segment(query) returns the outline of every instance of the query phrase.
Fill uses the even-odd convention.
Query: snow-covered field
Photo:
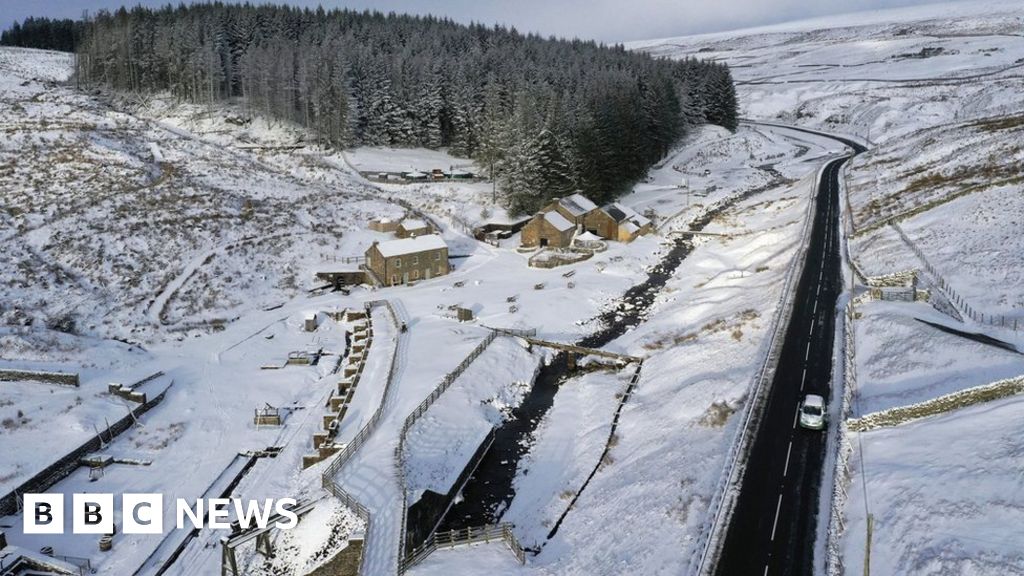
[[[961,299],[954,306],[965,324],[926,303],[869,302],[858,306],[855,320],[857,385],[851,411],[860,414],[930,399],[943,394],[1024,373],[1020,355],[937,330],[917,320],[921,319],[1023,345],[1024,338],[1024,283],[1021,278],[1024,174],[1021,170],[1024,94],[1020,89],[1024,68],[1024,11],[1018,1],[978,0],[829,17],[746,30],[634,43],[631,47],[670,57],[697,56],[723,60],[731,64],[745,118],[788,123],[859,137],[870,142],[870,150],[854,159],[847,171],[848,208],[852,218],[850,256],[868,276],[925,268],[925,263],[889,223],[896,223],[942,278],[922,272],[919,287],[932,291],[934,301],[945,300],[936,284],[944,280]],[[864,551],[865,509],[859,474],[866,469],[868,507],[876,522],[871,571],[888,574],[1021,574],[1020,532],[989,535],[974,519],[1002,509],[1021,479],[1009,463],[1012,453],[986,444],[1017,434],[1006,402],[990,409],[980,407],[900,428],[869,432],[853,448],[851,498],[843,512],[848,525],[843,546],[846,571],[860,573]],[[953,443],[978,444],[978,453],[945,449]],[[967,318],[966,307],[985,316],[982,322]],[[1016,525],[1009,519],[995,522],[1002,527]],[[981,454],[1001,455],[994,463]]]
[[[847,509],[848,526],[843,548],[847,573],[862,573],[867,513],[874,517],[871,556],[871,573],[928,575],[961,574],[1024,575],[1024,556],[1019,545],[1024,539],[1024,503],[1020,463],[1024,455],[1024,398],[1014,397],[891,428],[862,433],[855,453]]]
[[[3,269],[3,366],[80,372],[83,386],[71,391],[30,383],[6,384],[0,397],[0,419],[12,419],[0,434],[0,452],[17,455],[0,479],[6,492],[54,461],[56,454],[27,447],[54,441],[70,450],[126,409],[106,393],[107,382],[131,382],[162,369],[166,376],[141,388],[153,395],[174,380],[163,403],[103,450],[116,456],[150,462],[148,466],[115,465],[93,483],[81,468],[53,490],[159,491],[184,499],[219,493],[242,467],[238,454],[280,445],[281,455],[257,460],[232,493],[239,497],[318,497],[321,465],[299,472],[338,376],[329,374],[337,356],[326,356],[320,364],[262,371],[263,364],[282,364],[289,352],[317,347],[338,355],[348,326],[321,315],[317,332],[302,332],[306,314],[355,307],[370,299],[391,299],[409,327],[396,369],[397,390],[386,402],[380,428],[335,480],[368,506],[375,517],[367,548],[370,567],[394,565],[398,493],[391,455],[403,420],[486,334],[485,326],[536,328],[543,339],[571,342],[600,328],[596,320],[671,247],[661,233],[609,248],[588,261],[552,270],[530,269],[514,238],[497,248],[466,237],[464,225],[506,218],[486,182],[375,186],[356,175],[362,161],[390,168],[411,161],[456,161],[433,152],[356,149],[347,156],[301,143],[295,129],[249,116],[237,106],[215,109],[153,98],[144,102],[77,93],[66,85],[68,58],[45,52],[5,49],[0,51],[3,141],[0,145],[0,182],[7,191],[2,239],[9,265]],[[730,236],[697,240],[698,248],[659,297],[649,320],[608,347],[651,357],[639,391],[627,406],[616,448],[536,565],[546,572],[595,571],[608,535],[594,519],[635,506],[638,538],[668,509],[678,510],[672,529],[662,533],[658,563],[677,569],[690,563],[694,549],[676,549],[701,523],[736,424],[729,417],[745,397],[811,191],[809,176],[836,145],[782,129],[744,127],[734,135],[713,127],[697,130],[623,201],[637,210],[652,210],[664,233],[681,227],[715,203],[749,191],[758,192],[707,227]],[[599,455],[623,375],[596,373],[570,383],[536,434],[510,509],[523,539],[538,542]],[[474,449],[475,435],[517,403],[538,359],[507,338],[499,338],[471,370],[488,375],[457,383],[417,425],[407,449],[411,488],[445,490]],[[370,217],[400,217],[405,211],[388,198],[404,200],[437,220],[454,255],[454,274],[405,287],[315,296],[312,274],[388,236],[365,230]],[[59,554],[91,558],[99,574],[117,574],[160,565],[180,537],[119,536],[112,554],[98,555],[93,538],[69,535],[41,540],[10,529],[7,539],[32,550],[51,543]],[[324,503],[311,517],[320,527],[278,539],[292,554],[268,564],[243,549],[242,560],[249,570],[302,572],[335,551],[361,522],[346,510]],[[380,404],[394,336],[385,313],[374,311],[375,339],[362,380],[337,437],[347,442]],[[178,559],[170,573],[203,574],[215,570],[220,558],[214,531],[203,531]],[[254,427],[253,410],[267,403],[286,409],[282,428]],[[676,494],[677,479],[646,473],[668,457],[693,470]],[[475,324],[459,324],[448,310],[456,305],[473,309]],[[563,466],[544,476],[526,476],[527,466],[549,467],[560,459]],[[438,443],[451,429],[465,432],[464,442]],[[491,403],[474,414],[458,407],[467,401]],[[710,362],[724,346],[732,349],[730,362]]]
[[[392,457],[403,420],[493,327],[536,328],[543,339],[569,342],[599,329],[596,319],[668,251],[667,237],[719,201],[756,190],[705,228],[725,236],[700,238],[643,321],[607,348],[645,358],[640,383],[624,409],[612,451],[551,540],[546,535],[601,455],[625,372],[595,372],[564,383],[521,460],[507,517],[523,545],[542,547],[522,568],[500,544],[438,551],[412,573],[679,574],[693,569],[700,534],[752,381],[797,243],[816,170],[839,147],[831,140],[763,125],[743,125],[734,135],[713,126],[696,130],[621,201],[640,212],[653,211],[658,233],[626,245],[617,243],[588,261],[550,270],[528,268],[515,237],[494,248],[466,236],[466,226],[509,219],[486,181],[373,185],[356,172],[463,167],[471,163],[439,151],[364,149],[336,153],[305,142],[297,129],[254,117],[236,105],[220,108],[82,94],[68,86],[68,56],[6,47],[0,50],[0,247],[0,366],[80,372],[83,386],[70,390],[37,383],[3,383],[0,389],[0,493],[9,491],[57,458],[48,445],[71,449],[126,412],[125,403],[105,393],[107,382],[131,382],[162,369],[166,376],[141,388],[153,395],[174,380],[164,402],[105,450],[113,456],[150,461],[148,466],[115,465],[93,483],[81,468],[54,490],[158,491],[191,499],[218,488],[237,470],[237,453],[283,445],[281,456],[260,459],[233,492],[240,497],[320,496],[321,465],[299,471],[336,378],[331,355],[319,365],[260,370],[312,345],[340,354],[348,325],[325,318],[315,333],[301,331],[306,313],[361,307],[366,300],[390,299],[407,322],[394,391],[375,434],[335,480],[369,507],[374,519],[367,550],[371,569],[388,570],[397,552],[399,487]],[[883,274],[923,265],[886,221],[893,219],[956,291],[978,310],[1024,321],[1024,285],[1021,281],[1021,135],[1022,13],[1015,2],[983,0],[633,45],[659,55],[719,58],[732,63],[744,116],[858,135],[874,145],[851,165],[847,186],[856,232],[850,254],[869,275]],[[1019,565],[1019,533],[996,535],[979,523],[989,505],[998,508],[1002,526],[1020,524],[1013,496],[1019,403],[1013,399],[863,436],[865,452],[855,451],[844,547],[848,568],[858,569],[863,550],[862,469],[876,529],[875,572],[1007,574]],[[858,413],[901,405],[1024,372],[1021,356],[935,330],[916,319],[958,325],[929,304],[872,303],[857,307]],[[406,447],[409,489],[445,492],[488,430],[519,400],[539,357],[510,338],[499,338],[415,425]],[[312,275],[388,236],[366,230],[369,218],[403,216],[396,199],[412,205],[440,224],[456,265],[453,274],[405,287],[315,295]],[[277,539],[291,553],[267,564],[245,550],[243,562],[254,573],[303,573],[338,549],[360,520],[329,500],[297,531]],[[92,537],[28,538],[12,527],[7,539],[32,550],[51,543],[59,554],[90,557],[100,574],[125,574],[165,553],[159,537],[120,535],[111,554],[99,555]],[[377,337],[338,439],[348,441],[381,403],[395,332],[379,307],[373,316]],[[205,574],[217,571],[216,532],[206,531],[181,556],[171,573]],[[282,428],[254,428],[252,411],[266,403],[291,409]],[[1019,333],[972,324],[960,327],[1019,342]],[[452,305],[473,309],[475,323],[462,325],[450,317]],[[964,487],[955,500],[942,494],[946,480]]]

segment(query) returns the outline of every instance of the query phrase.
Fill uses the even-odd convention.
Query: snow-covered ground
[[[207,108],[153,98],[143,102],[81,94],[66,85],[68,58],[47,52],[1,49],[2,124],[9,137],[0,144],[0,183],[9,191],[1,237],[10,265],[3,269],[3,365],[81,372],[82,387],[72,391],[28,383],[4,384],[0,415],[15,422],[0,435],[0,450],[19,455],[1,482],[8,491],[53,461],[56,454],[23,448],[54,440],[71,449],[125,408],[105,394],[107,381],[130,382],[162,369],[166,378],[143,386],[151,395],[173,380],[164,402],[104,450],[112,454],[150,461],[148,466],[115,465],[94,483],[79,469],[54,490],[161,491],[174,498],[217,494],[242,467],[237,453],[283,446],[280,456],[259,459],[234,490],[236,497],[318,497],[321,465],[299,471],[337,377],[328,373],[337,357],[328,356],[317,366],[262,370],[261,365],[282,364],[289,352],[316,346],[340,354],[348,326],[321,315],[316,333],[301,329],[307,313],[361,307],[366,300],[389,298],[407,322],[393,397],[387,400],[379,429],[335,479],[375,513],[367,550],[371,567],[394,566],[399,500],[392,455],[402,421],[487,333],[485,326],[536,328],[542,338],[571,342],[600,328],[596,320],[671,247],[661,233],[609,248],[588,261],[552,270],[529,269],[514,239],[497,248],[468,238],[462,226],[508,216],[492,202],[489,183],[448,183],[375,186],[356,175],[361,156],[372,162],[440,161],[436,153],[355,150],[350,158],[300,142],[295,129],[247,116],[239,107]],[[746,393],[812,187],[806,178],[836,146],[824,140],[777,129],[745,127],[732,135],[714,127],[697,130],[623,202],[638,210],[652,210],[664,232],[681,227],[718,201],[758,191],[708,227],[731,236],[696,242],[700,246],[658,299],[649,321],[608,347],[652,356],[642,389],[628,404],[613,460],[634,463],[603,468],[539,561],[546,571],[594,570],[603,538],[593,519],[631,501],[620,494],[634,492],[647,509],[636,522],[666,506],[686,509],[662,544],[699,526],[735,425],[728,417]],[[593,374],[569,385],[534,439],[536,451],[523,466],[575,456],[551,476],[516,480],[521,499],[511,505],[522,535],[538,539],[584,471],[594,466],[620,384],[618,375]],[[335,266],[340,258],[360,255],[373,240],[388,237],[365,229],[370,217],[400,217],[405,211],[388,197],[407,201],[440,223],[455,259],[453,274],[405,287],[322,295],[308,294],[314,271]],[[453,427],[473,433],[473,419],[458,420],[459,399],[494,400],[479,422],[491,423],[522,397],[514,383],[529,378],[538,359],[502,337],[477,361],[492,380],[458,382],[422,421],[407,450],[415,489],[444,487],[473,451],[416,442]],[[244,549],[241,561],[252,570],[304,571],[334,551],[361,522],[350,513],[325,503],[310,517],[322,527],[301,537],[279,536],[294,561],[266,564]],[[111,554],[99,555],[91,537],[70,535],[44,540],[60,554],[89,557],[102,575],[158,566],[179,540],[120,535]],[[341,443],[352,437],[381,402],[391,351],[387,316],[374,312],[375,339],[360,386],[338,434]],[[203,531],[181,554],[172,573],[206,574],[220,562],[215,531]],[[660,475],[631,477],[667,456],[698,465],[682,495],[666,493]],[[267,403],[289,409],[283,428],[253,427],[252,411]],[[452,305],[472,308],[477,320],[467,326],[450,317]],[[708,374],[716,350],[727,344],[737,356]],[[35,550],[45,542],[9,529],[8,540]],[[694,551],[677,552],[666,563],[684,567]],[[60,431],[43,434],[42,422],[60,422]]]
[[[82,94],[65,85],[71,61],[63,54],[3,48],[0,57],[0,187],[5,191],[0,229],[6,264],[0,272],[0,366],[81,372],[79,390],[24,382],[0,386],[0,492],[6,492],[56,459],[44,445],[76,446],[126,410],[106,393],[107,381],[130,382],[162,369],[166,378],[143,386],[151,395],[173,380],[165,401],[106,449],[116,455],[152,461],[149,466],[116,465],[94,484],[80,469],[55,490],[160,491],[192,499],[221,486],[242,451],[284,446],[280,457],[259,459],[234,492],[240,497],[318,496],[322,465],[299,471],[336,378],[329,355],[320,366],[259,370],[313,344],[338,353],[347,325],[324,318],[317,333],[300,330],[306,313],[362,306],[366,300],[389,298],[408,322],[393,392],[378,430],[335,480],[370,508],[374,519],[367,550],[370,567],[385,570],[394,565],[401,502],[393,455],[402,421],[487,334],[486,326],[536,328],[541,338],[569,342],[599,329],[596,319],[669,250],[666,237],[719,201],[757,190],[706,227],[725,236],[700,238],[641,323],[607,348],[646,357],[639,385],[625,408],[610,454],[551,540],[546,535],[600,456],[624,374],[597,372],[564,383],[520,466],[507,516],[522,543],[543,548],[521,568],[501,543],[437,552],[412,571],[417,574],[488,573],[597,574],[677,574],[692,569],[701,530],[754,375],[813,189],[811,175],[839,147],[827,139],[767,126],[743,125],[734,135],[712,126],[696,130],[621,201],[640,212],[653,211],[660,232],[627,245],[617,243],[588,261],[550,270],[528,268],[514,238],[495,248],[467,237],[466,226],[509,219],[486,182],[371,184],[356,172],[465,167],[469,162],[440,152],[361,149],[339,153],[304,143],[297,129],[255,117],[236,105],[211,108],[152,98],[142,102]],[[860,135],[874,145],[851,165],[847,190],[858,233],[850,242],[852,256],[869,275],[921,267],[918,258],[885,222],[892,216],[945,279],[976,308],[1013,319],[1024,314],[1020,273],[1021,235],[1020,124],[1008,118],[1024,109],[1022,15],[1015,2],[980,1],[637,44],[659,55],[713,57],[732,63],[744,116]],[[975,511],[1013,501],[1013,466],[984,463],[982,455],[1012,459],[1016,401],[1008,400],[898,428],[867,433],[853,460],[857,474],[863,462],[877,537],[888,530],[890,548],[879,553],[879,573],[1012,573],[1015,540],[977,531]],[[857,308],[858,412],[917,401],[1022,372],[1019,356],[938,331],[915,319],[958,325],[928,304],[868,303]],[[406,449],[410,489],[446,491],[488,427],[522,397],[518,385],[539,361],[510,338],[499,338],[415,426]],[[456,258],[454,274],[404,287],[315,296],[312,275],[388,236],[366,230],[367,219],[403,216],[403,200],[435,219]],[[266,564],[245,550],[243,561],[252,570],[302,573],[336,550],[361,521],[332,502],[318,507],[302,530],[277,539],[294,560]],[[381,403],[394,333],[380,308],[373,318],[379,332],[339,438],[349,440]],[[159,537],[120,535],[111,554],[99,555],[92,537],[47,538],[60,554],[90,556],[101,574],[130,573],[161,547]],[[981,486],[948,506],[920,506],[942,495],[929,487],[923,501],[904,498],[920,469],[935,487],[987,470]],[[214,532],[204,533],[181,555],[175,574],[210,574],[220,562]],[[863,501],[853,497],[845,509],[847,566],[862,555]],[[252,410],[266,403],[292,408],[283,428],[254,428]],[[951,461],[936,438],[988,446],[963,456],[964,468],[933,465]],[[7,539],[32,550],[44,543],[13,528]],[[476,322],[460,325],[448,310],[455,305],[473,309]],[[971,324],[963,328],[1013,340],[1014,333]],[[1002,520],[1020,523],[1009,504]],[[931,528],[914,532],[908,520]]]
[[[871,573],[929,575],[951,574],[1024,575],[1024,556],[1019,545],[1024,539],[1024,496],[1020,464],[1024,454],[1024,398],[1013,397],[902,425],[861,433],[854,456],[847,509],[848,524],[843,549],[847,573],[862,573],[867,513],[873,516]]]
[[[917,249],[939,275],[921,273],[919,287],[930,290],[939,309],[925,303],[870,302],[857,306],[855,330],[857,383],[851,411],[860,414],[930,399],[943,394],[1024,373],[1020,355],[937,330],[920,319],[1022,345],[1024,341],[1024,282],[1020,279],[1024,180],[1021,172],[1024,100],[1020,87],[1024,68],[1024,11],[1018,1],[978,0],[843,15],[739,31],[634,43],[630,47],[669,57],[693,56],[720,59],[731,64],[744,117],[786,123],[856,136],[870,142],[870,150],[854,159],[847,170],[848,207],[853,223],[849,254],[864,273],[873,276],[926,267]],[[1013,409],[1003,403],[996,409],[977,408],[904,427],[865,433],[863,448],[854,443],[852,496],[843,513],[849,526],[842,546],[847,571],[860,573],[864,550],[865,509],[859,475],[862,464],[867,473],[868,503],[877,525],[871,571],[888,574],[1024,574],[1019,552],[1020,533],[988,537],[973,515],[1002,509],[1019,477],[1005,462],[987,462],[985,444],[1017,433],[1011,418],[995,414]],[[952,317],[937,284],[944,281],[959,298],[953,305],[960,317]],[[979,445],[979,454],[945,450],[953,441]],[[889,223],[897,223],[910,241],[906,243]],[[966,315],[967,306],[985,319],[981,322]]]

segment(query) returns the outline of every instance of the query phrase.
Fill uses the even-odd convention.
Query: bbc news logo
[[[76,493],[72,495],[70,512],[66,514],[64,493],[45,493],[41,494],[25,494],[23,498],[23,534],[64,534],[66,515],[71,517],[71,532],[75,534],[115,534],[115,495],[110,493]],[[245,501],[233,498],[211,498],[192,501],[184,499],[175,499],[175,524],[177,529],[235,529],[230,519],[233,510],[238,529],[265,528],[272,523],[277,529],[292,529],[298,522],[298,515],[291,510],[298,502],[291,498],[255,500]],[[164,534],[164,496],[156,493],[124,493],[120,499],[121,523],[119,531],[128,534]]]

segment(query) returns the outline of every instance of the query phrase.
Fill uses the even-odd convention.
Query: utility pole
[[[867,518],[866,531],[866,537],[867,537],[865,549],[865,558],[864,563],[863,576],[870,576],[870,556],[873,527],[873,515],[869,514]]]

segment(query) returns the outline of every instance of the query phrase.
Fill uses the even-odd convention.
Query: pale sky
[[[719,31],[847,12],[932,3],[938,0],[321,0],[279,0],[279,2],[303,6],[341,7],[444,16],[462,22],[499,23],[516,27],[519,31],[598,40],[608,43]],[[0,28],[6,28],[15,21],[29,16],[80,17],[84,10],[115,9],[122,5],[160,6],[168,0],[0,0]]]

